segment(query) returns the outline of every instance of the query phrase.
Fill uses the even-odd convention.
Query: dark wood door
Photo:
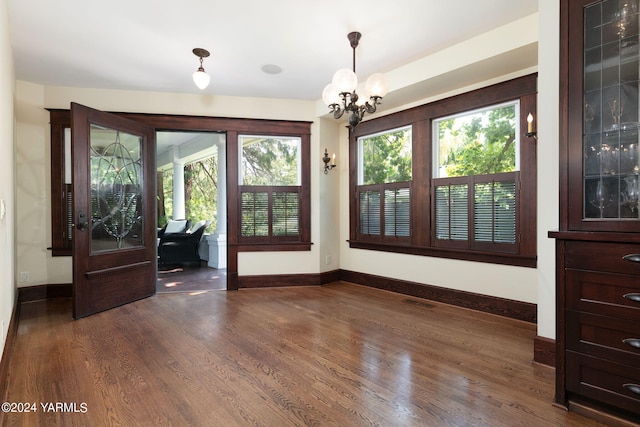
[[[154,129],[147,125],[72,103],[71,112],[74,205],[73,268],[73,282],[74,318],[79,318],[125,304],[154,294],[156,277],[155,188]]]

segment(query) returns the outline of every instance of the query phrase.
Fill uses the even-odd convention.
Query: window
[[[433,186],[435,193],[433,206],[434,246],[504,251],[515,251],[518,236],[516,203],[517,199],[520,139],[516,117],[519,117],[519,101],[516,101],[433,120]]]
[[[350,209],[350,247],[397,252],[532,267],[536,266],[536,177],[535,140],[524,137],[527,128],[526,115],[536,110],[536,75],[530,75],[361,123],[351,134],[351,164],[353,180],[349,185],[354,202]]]
[[[51,187],[52,215],[51,219],[52,229],[52,256],[70,256],[72,251],[73,221],[73,203],[71,147],[70,116],[68,110],[50,110],[51,142]]]
[[[256,243],[295,242],[300,240],[302,172],[301,163],[302,141],[301,137],[242,135],[238,136],[239,160],[239,193],[240,229],[239,242],[244,243]]]
[[[405,127],[376,134],[364,136],[358,139],[358,179],[357,196],[359,211],[357,232],[359,240],[384,241],[393,241],[398,242],[407,241],[410,234],[410,219],[411,169],[412,165],[411,152],[412,143],[411,134],[411,127]]]

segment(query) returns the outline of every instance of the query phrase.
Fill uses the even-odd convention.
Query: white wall
[[[558,229],[559,221],[559,99],[559,25],[559,0],[539,0],[539,29],[538,125],[538,222],[537,226],[538,238],[538,297],[538,335],[549,338],[555,338],[555,240],[548,238],[548,231]]]
[[[16,156],[18,218],[17,271],[29,271],[31,281],[20,286],[71,282],[71,265],[68,257],[52,257],[46,249],[51,245],[49,188],[50,184],[48,114],[43,108],[68,108],[71,101],[108,111],[116,111],[301,120],[313,121],[311,142],[312,250],[308,252],[265,253],[240,253],[239,260],[239,275],[314,273],[340,268],[539,304],[539,335],[554,338],[554,264],[553,242],[546,238],[546,232],[557,225],[557,130],[557,46],[558,0],[540,0],[540,12],[442,52],[389,72],[394,93],[390,93],[377,116],[539,70],[539,99],[538,110],[539,154],[538,203],[538,268],[525,268],[351,249],[346,242],[349,235],[348,162],[348,134],[343,124],[324,118],[327,109],[317,102],[120,91],[40,86],[17,81],[16,90],[17,149]],[[338,167],[325,176],[322,172],[321,157],[325,147],[337,154]],[[399,93],[414,97],[399,105]],[[463,55],[470,49],[474,54]]]
[[[14,83],[13,60],[10,44],[7,5],[6,0],[0,0],[0,210],[2,204],[7,208],[4,216],[0,215],[0,358],[3,352],[16,292],[14,278],[15,229],[14,176]]]

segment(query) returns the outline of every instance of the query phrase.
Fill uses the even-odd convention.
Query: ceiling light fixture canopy
[[[194,82],[199,89],[204,90],[209,85],[210,81],[210,77],[205,71],[203,67],[203,58],[209,57],[210,53],[206,49],[198,48],[194,48],[192,52],[198,57],[199,57],[200,65],[196,72],[194,72],[192,76]]]
[[[331,110],[335,119],[341,118],[345,112],[350,112],[349,123],[352,130],[358,125],[364,116],[365,112],[370,114],[375,112],[382,99],[388,92],[385,74],[375,73],[370,76],[365,83],[364,88],[364,92],[359,95],[356,91],[358,80],[356,73],[356,49],[362,34],[358,32],[350,32],[347,37],[353,50],[353,70],[347,68],[339,69],[334,75],[331,83],[324,87],[322,95],[323,100]]]

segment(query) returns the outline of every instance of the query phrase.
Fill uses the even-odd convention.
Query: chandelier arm
[[[337,104],[333,104],[334,108],[332,110],[334,119],[340,119],[343,115],[346,110],[342,108]]]
[[[366,107],[363,105],[364,106],[359,106],[357,112],[358,110],[358,115],[360,120],[362,120],[364,117]]]

